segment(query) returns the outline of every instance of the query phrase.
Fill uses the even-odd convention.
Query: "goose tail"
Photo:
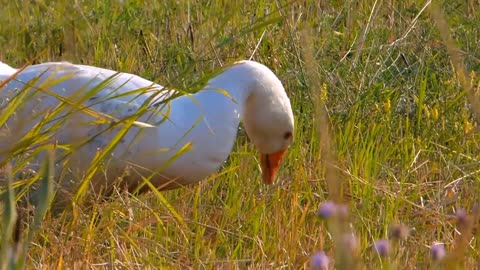
[[[3,77],[8,77],[16,73],[17,71],[18,70],[0,61],[0,79],[5,78]]]

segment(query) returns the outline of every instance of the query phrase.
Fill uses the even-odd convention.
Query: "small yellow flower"
[[[433,122],[434,121],[438,120],[439,114],[437,105],[436,105],[431,109],[431,114]]]
[[[474,71],[471,71],[470,74],[471,85],[474,85],[475,83],[476,75]]]
[[[320,98],[322,102],[327,102],[328,95],[327,88],[328,90],[327,85],[328,84],[324,83],[322,85],[322,89],[321,93]]]
[[[390,114],[391,110],[391,104],[390,99],[387,99],[384,103],[384,112],[388,114]]]
[[[464,134],[468,134],[469,133],[473,130],[474,126],[470,120],[469,119],[467,114],[465,112],[463,115],[463,124]]]
[[[424,105],[423,106],[423,110],[425,114],[425,117],[428,119],[430,119],[431,114],[431,110],[429,110],[428,106]]]

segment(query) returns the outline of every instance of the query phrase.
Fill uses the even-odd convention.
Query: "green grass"
[[[465,87],[478,90],[480,4],[476,1],[439,1],[443,15],[433,16],[431,7],[423,8],[428,1],[302,1],[298,3],[259,1],[247,4],[224,1],[157,1],[147,4],[133,0],[121,4],[116,1],[20,1],[3,2],[0,14],[0,61],[19,67],[27,63],[64,60],[134,73],[162,84],[194,91],[200,81],[222,65],[250,57],[270,67],[281,79],[292,101],[296,122],[295,138],[275,185],[268,188],[261,183],[257,153],[242,131],[225,168],[196,186],[160,193],[151,192],[137,197],[122,195],[110,202],[94,204],[88,211],[75,207],[60,217],[45,216],[38,229],[30,224],[31,235],[23,234],[28,246],[25,264],[28,269],[79,268],[118,268],[227,269],[308,268],[311,254],[322,249],[335,261],[336,269],[353,269],[346,258],[355,257],[357,269],[436,269],[428,247],[435,241],[444,242],[451,256],[444,263],[445,269],[474,269],[479,259],[478,231],[456,225],[455,210],[462,208],[475,212],[471,218],[478,219],[474,206],[480,194],[480,141],[476,132],[474,91],[464,92]],[[374,240],[388,237],[392,224],[405,223],[410,229],[410,237],[399,242],[389,258],[380,258],[371,248]],[[319,205],[328,199],[348,203],[350,211],[348,220],[321,221],[316,214]],[[354,257],[337,241],[346,230],[353,230],[360,243]],[[2,224],[2,244],[13,231],[10,204],[6,204]],[[16,173],[23,166],[21,161],[11,166]],[[47,146],[49,137],[39,137]],[[29,146],[25,140],[18,152]],[[448,42],[448,30],[454,40]],[[48,183],[46,175],[39,180]]]

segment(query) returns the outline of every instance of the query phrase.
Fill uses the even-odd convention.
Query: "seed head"
[[[391,239],[396,240],[404,240],[408,237],[409,233],[409,227],[403,224],[396,224],[391,227],[390,236]]]

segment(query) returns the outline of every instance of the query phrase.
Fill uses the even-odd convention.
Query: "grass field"
[[[480,139],[477,133],[478,89],[480,62],[480,2],[475,0],[459,1],[436,1],[435,8],[428,0],[292,1],[253,1],[242,3],[235,1],[152,1],[148,4],[137,0],[113,1],[50,1],[2,0],[0,12],[0,60],[18,68],[26,63],[64,60],[134,73],[164,85],[193,90],[197,82],[221,66],[238,60],[251,58],[270,67],[283,82],[293,105],[296,123],[295,142],[290,149],[275,185],[266,187],[261,181],[256,151],[242,131],[223,170],[195,186],[161,193],[149,193],[136,197],[121,195],[111,202],[96,204],[87,212],[77,207],[57,218],[47,214],[38,227],[24,225],[25,230],[35,232],[26,240],[25,266],[29,269],[145,269],[294,269],[311,268],[310,259],[315,252],[323,250],[330,259],[330,269],[475,269],[480,262],[477,224],[480,213],[476,205],[480,192]],[[328,200],[347,204],[349,212],[322,220],[316,212]],[[432,259],[430,247],[434,242],[445,243],[447,257],[441,260]],[[377,239],[388,239],[391,245],[389,254],[377,253],[372,246]],[[3,212],[2,248],[8,241],[8,211]],[[409,227],[409,237],[395,240],[398,223]],[[355,235],[357,247],[343,241],[351,232]]]

